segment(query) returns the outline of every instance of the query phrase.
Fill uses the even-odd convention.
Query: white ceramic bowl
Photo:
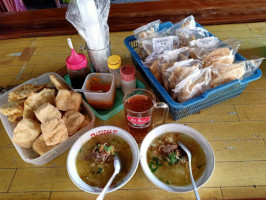
[[[79,151],[83,144],[87,142],[89,140],[94,136],[101,134],[114,134],[120,137],[126,141],[129,145],[131,149],[133,156],[132,165],[129,172],[125,177],[121,183],[120,183],[116,186],[108,190],[108,193],[116,190],[122,187],[131,179],[135,172],[138,166],[139,160],[139,151],[138,146],[134,138],[125,130],[118,127],[112,126],[102,126],[95,128],[85,133],[74,143],[69,152],[67,160],[67,169],[69,176],[74,184],[81,189],[86,192],[97,194],[98,194],[103,190],[97,187],[93,187],[85,183],[79,176],[77,172],[76,165],[76,158]]]
[[[214,154],[212,149],[208,141],[197,131],[192,128],[181,124],[171,123],[169,124],[165,124],[157,127],[148,133],[142,142],[140,150],[140,160],[141,166],[145,174],[150,181],[160,188],[172,192],[181,193],[188,192],[193,190],[192,184],[185,186],[180,186],[180,187],[168,185],[160,181],[151,171],[147,163],[147,151],[152,141],[157,137],[165,133],[172,132],[178,132],[183,133],[195,139],[200,145],[204,151],[206,156],[206,168],[204,172],[200,178],[196,181],[196,185],[198,188],[204,185],[208,181],[212,174],[214,170],[215,162]]]

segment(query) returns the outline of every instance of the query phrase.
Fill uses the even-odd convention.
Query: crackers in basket
[[[12,141],[21,147],[26,148],[31,148],[40,155],[42,155],[67,139],[90,123],[90,118],[85,113],[84,115],[80,113],[82,99],[80,94],[69,90],[68,86],[60,81],[53,73],[50,76],[51,83],[41,85],[25,84],[8,93],[8,102],[0,107],[0,113],[7,116],[9,122],[17,123],[13,133]]]

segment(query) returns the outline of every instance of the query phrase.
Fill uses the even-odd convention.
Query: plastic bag
[[[236,39],[230,39],[223,41],[216,41],[218,40],[214,38],[216,37],[208,37],[210,38],[205,38],[201,40],[195,40],[190,42],[190,49],[190,53],[192,57],[197,57],[198,59],[202,59],[203,63],[203,67],[213,66],[221,64],[232,64],[234,61],[235,55],[240,46],[240,41]],[[206,45],[201,45],[203,44],[208,44]]]
[[[156,20],[156,21],[151,22],[138,28],[133,31],[134,33],[134,35],[137,40],[141,39],[145,39],[146,38],[150,35],[159,31],[159,26],[161,22],[160,20]]]
[[[235,39],[230,39],[223,42],[220,42],[218,46],[220,46],[218,48],[205,50],[206,53],[205,54],[202,59],[203,63],[203,67],[207,67],[211,66],[213,67],[217,65],[224,64],[232,64],[234,61],[235,55],[240,45],[240,44],[239,40]]]
[[[89,49],[96,50],[103,49],[109,45],[109,27],[107,23],[110,7],[110,0],[72,0],[69,4],[66,13],[66,19],[76,28],[78,32],[86,42]]]
[[[146,44],[145,45],[145,41],[142,42],[144,42],[143,44],[144,50],[150,55],[146,58],[145,57],[145,62],[150,62],[152,61],[162,53],[166,51],[170,51],[174,49],[178,48],[179,44],[179,40],[177,36],[167,36],[169,37],[157,38],[153,38],[152,41],[152,48]],[[149,54],[149,53],[151,49],[151,53]]]
[[[175,100],[176,100],[181,103],[196,97],[202,94],[210,88],[209,84],[211,79],[211,68],[205,68],[203,69],[197,70],[179,83],[173,90],[173,94],[172,98]]]
[[[169,28],[168,31],[169,33],[173,33],[178,29],[182,28],[186,28],[195,29],[196,27],[196,23],[193,15],[190,15],[190,16],[184,19],[179,22],[178,22]]]
[[[258,58],[260,59],[249,60],[238,62],[237,63],[228,65],[229,64],[223,64],[212,67],[212,78],[210,84],[211,88],[224,84],[233,80],[239,79],[240,80],[247,77],[251,76],[254,72],[260,65],[264,58]]]
[[[171,67],[170,67],[163,72],[163,81],[165,89],[170,92],[174,89],[176,85],[180,83],[180,82],[191,74],[200,69],[202,65],[202,63],[200,60],[188,59],[190,60],[186,60],[173,63],[175,64]]]
[[[153,38],[162,38],[167,36],[167,33],[165,29],[164,30],[160,30],[162,31],[152,33],[145,38],[139,38],[137,39],[138,47],[137,51],[139,55],[143,61],[153,52]]]
[[[197,27],[193,28],[187,28],[169,29],[168,32],[170,35],[174,35],[179,37],[180,46],[182,47],[184,46],[188,46],[190,41],[195,40],[201,38],[209,37],[209,32],[206,30],[200,27]]]
[[[148,64],[149,67],[151,71],[155,77],[158,81],[158,82],[162,84],[163,82],[162,75],[163,71],[169,67],[171,67],[175,62],[188,59],[189,53],[188,48],[183,48],[179,49],[176,49],[171,51],[167,51],[157,57],[152,63]],[[143,63],[146,64],[147,66],[147,63]]]
[[[208,52],[214,49],[219,47],[219,43],[221,42],[217,37],[211,36],[212,37],[208,37],[200,39],[190,41],[189,44],[190,52],[190,56],[191,58],[200,59],[205,56],[206,52]]]

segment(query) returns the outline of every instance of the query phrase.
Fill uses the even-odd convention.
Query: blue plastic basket
[[[226,100],[240,95],[249,83],[260,78],[262,74],[260,69],[257,69],[252,76],[241,80],[235,80],[211,89],[206,91],[205,93],[197,97],[182,103],[179,103],[173,100],[171,97],[163,87],[157,80],[148,68],[142,65],[140,56],[136,53],[138,44],[134,35],[125,38],[124,43],[130,52],[133,62],[146,78],[148,82],[153,89],[155,93],[159,98],[160,100],[165,102],[169,105],[170,113],[174,120],[177,120],[198,112],[213,105],[220,103]],[[160,25],[160,29],[168,28],[174,25],[170,22],[166,22]],[[244,57],[237,53],[235,59],[237,61],[247,60]],[[197,23],[198,28],[203,26]],[[209,33],[210,35],[214,34]]]

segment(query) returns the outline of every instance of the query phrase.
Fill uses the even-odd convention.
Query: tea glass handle
[[[162,102],[157,102],[155,108],[156,109],[164,109],[164,111],[163,116],[161,121],[157,122],[155,122],[155,125],[164,124],[166,122],[169,112],[169,107],[166,103]]]

